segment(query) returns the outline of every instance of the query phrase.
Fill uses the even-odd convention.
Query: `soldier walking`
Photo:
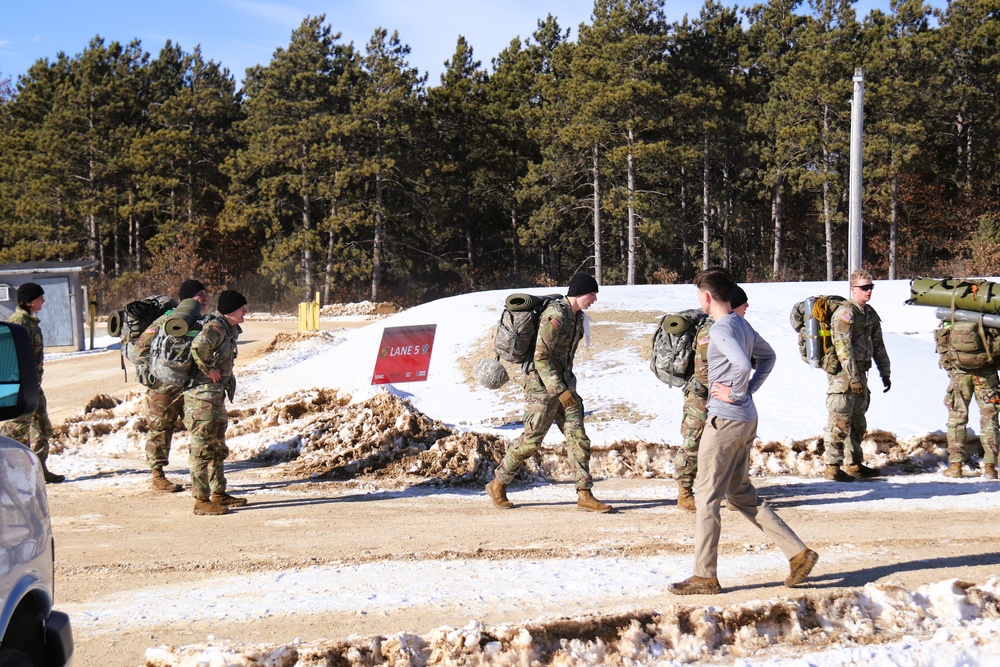
[[[229,507],[240,507],[247,504],[246,499],[235,497],[226,493],[227,486],[223,466],[229,452],[225,442],[225,432],[227,427],[226,396],[232,401],[235,391],[234,361],[237,355],[236,341],[247,311],[246,298],[236,290],[226,290],[219,295],[217,311],[207,318],[191,346],[191,356],[197,367],[191,386],[184,394],[185,408],[185,425],[191,434],[191,444],[189,460],[195,501],[194,515],[224,515]]]
[[[953,322],[943,321],[935,335],[938,341],[939,365],[949,373],[949,382],[944,401],[949,412],[947,426],[947,438],[949,466],[943,473],[946,477],[959,478],[963,477],[963,465],[968,459],[965,449],[969,416],[969,406],[974,396],[980,413],[980,439],[984,451],[982,477],[989,479],[998,479],[996,467],[998,450],[998,405],[1000,401],[1000,383],[996,365],[981,358],[975,369],[961,362],[966,357],[957,354],[949,341],[949,335],[953,326]],[[977,331],[973,334],[979,338],[981,332]],[[974,356],[988,357],[985,353]]]
[[[707,350],[710,337],[710,329],[714,321],[709,315],[700,326],[695,335],[694,371],[692,376],[683,389],[683,413],[681,425],[681,433],[683,441],[674,458],[675,479],[678,485],[678,495],[677,504],[679,508],[694,513],[696,509],[693,493],[693,488],[697,470],[697,460],[699,445],[707,418],[708,376]],[[748,307],[748,301],[745,291],[735,284],[730,303],[733,311],[743,317]]]
[[[41,387],[44,358],[44,342],[37,315],[42,308],[45,301],[43,287],[30,281],[18,287],[16,294],[17,308],[8,321],[22,326],[27,329],[34,357],[39,385],[37,406],[33,413],[4,423],[0,428],[0,434],[21,442],[35,453],[41,463],[45,483],[62,483],[65,479],[64,475],[53,473],[47,469],[47,460],[49,452],[49,442],[53,434],[52,424],[47,413],[47,400]]]
[[[576,389],[577,381],[573,371],[574,358],[580,341],[584,336],[585,311],[597,300],[598,284],[594,277],[579,272],[570,279],[567,297],[551,302],[541,314],[533,361],[526,367],[524,433],[510,445],[486,490],[495,506],[501,509],[513,509],[513,505],[506,496],[506,489],[523,463],[537,451],[554,421],[566,438],[566,449],[573,466],[578,497],[577,506],[582,511],[608,513],[612,508],[596,499],[592,493],[593,481],[589,469],[591,444],[584,427],[584,405]]]
[[[182,491],[184,486],[172,482],[165,477],[164,468],[168,465],[172,439],[178,418],[184,413],[184,387],[165,385],[150,376],[149,367],[151,345],[164,323],[171,315],[172,311],[168,311],[149,326],[136,342],[137,368],[140,374],[145,373],[150,384],[144,402],[148,431],[145,448],[147,460],[151,468],[151,485],[154,490],[169,493]],[[201,309],[207,308],[208,294],[204,285],[198,280],[188,279],[183,282],[178,291],[179,302],[189,299],[197,301]]]
[[[832,339],[840,365],[840,371],[828,375],[827,407],[829,412],[824,438],[825,478],[832,481],[847,482],[860,478],[878,477],[881,471],[864,465],[861,443],[867,429],[866,413],[871,397],[867,376],[873,360],[878,367],[885,393],[890,390],[890,362],[884,345],[879,315],[869,304],[874,286],[872,275],[867,270],[856,270],[850,276],[850,297],[837,308],[831,319]],[[845,456],[845,442],[849,439],[852,459],[845,471],[842,467]]]

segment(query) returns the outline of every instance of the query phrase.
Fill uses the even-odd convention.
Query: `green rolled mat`
[[[906,301],[907,304],[953,308],[980,313],[1000,314],[1000,284],[980,279],[952,279],[917,278],[911,281],[911,298]]]
[[[562,298],[557,294],[540,297],[524,293],[516,293],[507,297],[505,301],[505,306],[508,310],[516,312],[523,311],[534,310],[544,302],[548,300]]]
[[[666,332],[675,335],[683,334],[693,323],[691,319],[682,315],[676,314],[665,316],[661,326]]]
[[[200,318],[201,314],[199,302],[194,299],[185,299],[173,310],[168,318],[163,323],[163,327],[166,333],[173,336],[179,337],[186,335]]]
[[[107,331],[110,336],[115,337],[120,337],[124,320],[125,310],[115,310],[110,313],[107,322]]]

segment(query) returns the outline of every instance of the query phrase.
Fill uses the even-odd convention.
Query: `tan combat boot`
[[[578,491],[578,501],[577,506],[578,510],[583,511],[602,513],[610,512],[612,508],[596,499],[590,490],[584,489]]]
[[[668,591],[676,595],[711,595],[720,594],[722,590],[717,578],[692,576],[685,580],[668,585]]]
[[[227,507],[214,503],[207,499],[196,499],[193,512],[196,515],[221,515],[227,513]]]
[[[949,466],[943,473],[944,476],[951,478],[962,478],[963,474],[962,463],[958,462],[952,462]]]
[[[849,465],[847,469],[847,474],[857,479],[860,478],[869,478],[881,476],[881,471],[878,469],[869,467],[862,463],[854,465]]]
[[[682,486],[678,486],[677,506],[679,508],[692,513],[696,512],[695,501],[691,489]]]
[[[165,477],[163,470],[158,468],[153,468],[151,471],[151,484],[154,490],[164,492],[175,493],[183,490],[183,486],[169,481]]]
[[[485,488],[495,507],[506,510],[514,507],[513,503],[509,501],[506,495],[506,485],[497,477],[495,477]]]
[[[44,480],[46,484],[53,484],[62,483],[65,479],[65,475],[53,473],[48,470],[44,463],[42,464],[43,474]]]
[[[212,503],[226,507],[243,507],[249,502],[244,498],[232,496],[224,492],[222,493],[212,493],[210,499]]]
[[[784,582],[786,587],[793,587],[802,582],[809,574],[817,562],[819,557],[816,552],[807,548],[789,560],[790,568],[790,573]]]
[[[983,469],[982,477],[988,479],[998,479],[998,475],[996,467],[996,464],[984,464]]]
[[[837,465],[827,465],[824,474],[826,480],[840,482],[852,482],[856,479],[846,473]]]

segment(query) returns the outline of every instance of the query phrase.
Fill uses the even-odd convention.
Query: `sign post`
[[[381,384],[426,381],[433,347],[436,324],[399,327],[389,327],[384,329],[371,384]]]

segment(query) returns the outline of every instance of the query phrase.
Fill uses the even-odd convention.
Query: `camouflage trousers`
[[[674,476],[679,487],[692,490],[697,473],[697,463],[699,446],[707,418],[707,394],[703,397],[698,391],[684,390],[683,415],[680,430],[683,440],[674,458]]]
[[[592,489],[594,483],[589,470],[591,443],[584,429],[584,408],[582,400],[570,408],[565,408],[556,396],[549,396],[536,374],[531,374],[526,384],[524,431],[508,448],[497,470],[497,477],[505,484],[510,484],[525,461],[538,450],[553,422],[562,432],[566,440],[566,450],[574,471],[576,490]]]
[[[145,449],[147,460],[152,469],[163,469],[168,463],[172,439],[175,429],[177,419],[183,414],[184,400],[183,388],[179,387],[156,389],[149,389],[145,398],[146,419],[148,428]]]
[[[52,425],[47,412],[47,401],[44,393],[40,387],[37,407],[33,413],[3,423],[0,427],[0,434],[22,443],[36,454],[41,462],[45,462],[49,453],[49,442],[53,435]]]
[[[953,370],[949,372],[950,382],[943,402],[949,411],[947,426],[947,440],[950,463],[964,463],[967,459],[965,448],[967,437],[967,425],[969,418],[969,406],[974,396],[980,411],[980,438],[984,451],[983,464],[997,464],[998,406],[1000,399],[1000,383],[995,369],[991,367],[978,370]]]
[[[222,385],[213,384],[197,386],[184,393],[184,423],[191,436],[189,462],[194,496],[199,499],[208,499],[211,493],[225,493],[227,487],[223,467],[224,460],[228,457],[229,450],[225,442],[225,436],[228,420],[225,404],[225,393]]]
[[[863,454],[861,443],[867,430],[866,412],[870,403],[870,393],[866,374],[860,375],[864,391],[860,394],[855,394],[848,388],[849,380],[843,372],[828,376],[829,385],[827,397],[828,420],[824,434],[824,460],[827,465],[841,465],[848,456],[846,451],[845,441],[849,442],[850,452],[848,463],[859,464],[863,462]]]

